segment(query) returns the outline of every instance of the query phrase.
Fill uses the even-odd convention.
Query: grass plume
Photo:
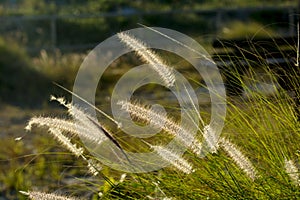
[[[295,185],[300,187],[300,183],[299,172],[295,164],[292,160],[289,160],[285,159],[284,162],[285,165],[284,166],[286,173],[289,175],[290,179],[294,185]]]
[[[123,32],[117,34],[118,38],[127,46],[135,52],[140,58],[151,66],[159,75],[167,87],[172,87],[174,84],[175,80],[175,76],[172,70],[172,68],[165,64],[165,63],[159,56],[154,53],[154,51],[150,50],[148,46],[141,41],[136,38],[135,37]]]
[[[25,129],[27,130],[31,130],[31,128],[35,123],[37,126],[41,126],[54,127],[65,132],[65,133],[70,135],[73,136],[78,136],[87,140],[95,144],[100,144],[105,140],[107,139],[103,133],[97,129],[93,128],[93,126],[84,126],[77,123],[77,124],[72,121],[68,120],[61,119],[48,117],[33,117],[28,123],[28,124]]]
[[[235,144],[232,143],[228,140],[224,138],[220,138],[219,143],[219,144],[223,149],[233,160],[247,175],[247,176],[253,180],[255,180],[258,176],[258,174],[256,170],[248,158],[237,148]]]
[[[196,155],[200,155],[201,154],[202,144],[195,137],[190,134],[188,130],[185,129],[177,123],[173,121],[173,120],[158,113],[144,106],[140,105],[136,103],[132,103],[127,101],[119,101],[118,104],[121,105],[122,109],[126,111],[135,117],[140,120],[161,128],[166,132],[174,136],[187,147],[191,149]]]
[[[30,191],[26,192],[24,191],[20,191],[20,193],[29,197],[30,199],[35,200],[80,200],[79,198],[64,196],[63,196],[56,194],[52,193],[48,193],[36,191]]]
[[[174,152],[168,149],[161,146],[158,146],[150,145],[151,149],[158,153],[158,154],[162,159],[166,161],[179,170],[185,173],[185,174],[189,174],[193,172],[194,172],[192,165],[190,164],[184,159],[180,156],[178,155]]]
[[[35,117],[30,120],[26,129],[30,129],[35,125],[48,127],[51,134],[65,147],[78,157],[84,158],[90,173],[95,176],[104,173],[110,174],[106,177],[114,186],[108,187],[100,178],[100,185],[97,184],[93,198],[110,199],[152,199],[153,193],[153,182],[161,182],[161,187],[167,194],[153,197],[153,199],[168,199],[167,196],[174,196],[174,199],[206,199],[297,199],[300,194],[299,185],[299,168],[294,161],[285,159],[283,168],[282,163],[282,154],[293,155],[298,152],[299,136],[299,126],[292,120],[293,108],[288,104],[289,98],[276,96],[268,98],[258,94],[253,95],[246,100],[242,98],[235,98],[233,103],[229,102],[227,119],[222,137],[217,138],[212,125],[205,125],[210,115],[205,115],[201,118],[203,110],[198,109],[196,105],[192,104],[194,111],[198,113],[198,118],[190,115],[190,119],[197,126],[196,120],[200,120],[201,128],[197,127],[203,138],[203,144],[190,134],[189,127],[183,126],[172,118],[156,111],[149,106],[127,101],[119,101],[118,103],[123,111],[127,111],[137,121],[152,125],[173,136],[182,144],[193,151],[185,154],[184,157],[180,155],[173,149],[158,145],[151,145],[147,143],[152,150],[159,155],[159,161],[169,163],[172,168],[177,169],[175,174],[167,170],[157,170],[153,172],[136,174],[129,174],[124,182],[122,177],[118,183],[119,175],[98,163],[95,157],[83,154],[83,150],[72,143],[76,138],[69,139],[68,136],[79,136],[100,145],[104,140],[110,140],[122,150],[113,133],[109,132],[97,119],[75,105],[68,103],[62,98],[51,97],[66,107],[72,120],[44,117]],[[119,34],[118,36],[126,46],[135,51],[140,58],[152,66],[161,67],[155,69],[162,78],[167,86],[171,87],[172,79],[161,65],[164,64],[158,56],[143,43],[137,39],[127,34]],[[135,153],[136,147],[139,143],[138,139],[129,137],[118,130],[118,138],[124,137],[121,144]],[[203,154],[206,149],[213,154]],[[230,162],[234,163],[236,167],[231,168]],[[192,103],[192,96],[187,96]],[[119,127],[119,123],[111,119]],[[21,143],[17,137],[15,142]],[[242,85],[247,89],[247,84]],[[192,152],[199,156],[194,156]],[[254,166],[259,166],[259,170]]]

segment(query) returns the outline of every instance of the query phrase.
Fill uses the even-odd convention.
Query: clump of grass
[[[76,144],[72,143],[68,136],[64,135],[67,134],[83,138],[95,144],[99,145],[106,140],[110,138],[104,133],[108,131],[103,129],[101,124],[98,124],[94,118],[85,113],[75,106],[71,104],[67,104],[63,98],[56,98],[52,96],[50,100],[56,100],[67,108],[70,115],[72,115],[75,120],[75,123],[67,120],[45,117],[33,117],[28,123],[25,129],[29,131],[31,130],[33,125],[44,126],[48,127],[49,133],[63,146],[67,149],[73,154],[77,157],[80,157],[87,162],[89,170],[93,175],[98,175],[99,170],[102,167],[96,167],[93,165],[94,161],[90,160],[84,155],[84,151],[82,147],[77,147]]]
[[[240,99],[233,102],[229,102],[227,123],[222,137],[218,138],[214,135],[213,129],[202,120],[203,130],[199,128],[198,134],[208,145],[210,150],[206,157],[200,159],[203,144],[195,137],[191,136],[189,130],[185,127],[180,126],[177,122],[169,117],[153,111],[149,106],[125,101],[118,102],[136,121],[142,124],[149,124],[160,128],[165,132],[176,138],[181,143],[190,150],[180,157],[175,151],[158,145],[152,145],[150,141],[144,142],[161,157],[162,161],[166,161],[174,168],[167,168],[143,174],[130,174],[126,181],[122,181],[118,184],[114,184],[109,177],[105,176],[104,169],[99,169],[92,161],[88,160],[82,149],[76,146],[73,142],[76,138],[67,138],[71,136],[79,136],[97,144],[105,140],[111,140],[118,148],[123,149],[114,133],[108,133],[103,124],[83,111],[75,105],[66,103],[63,99],[54,98],[66,107],[73,119],[69,120],[42,117],[32,118],[28,125],[30,130],[33,124],[40,126],[47,126],[58,141],[74,154],[86,161],[92,174],[99,175],[112,185],[108,190],[99,190],[100,197],[104,199],[121,198],[135,199],[150,198],[157,187],[154,183],[160,182],[159,190],[164,194],[163,200],[169,197],[180,199],[188,198],[195,199],[207,198],[220,199],[249,199],[296,198],[300,195],[299,178],[299,170],[296,163],[286,160],[286,156],[296,160],[300,157],[295,152],[299,151],[299,128],[295,120],[294,112],[289,103],[290,98],[277,90],[277,95],[273,97],[268,97],[257,93],[248,99]],[[146,50],[146,46],[128,35],[119,35],[126,45],[135,50],[140,57],[151,65],[160,65],[157,60],[153,59],[154,52]],[[169,70],[166,74],[160,67],[154,70],[161,72],[160,76],[164,81],[165,77],[170,77]],[[127,142],[126,145],[134,146],[134,143]],[[143,45],[136,50],[135,45]],[[272,77],[276,80],[275,75],[269,72]],[[168,87],[171,82],[166,82]],[[142,48],[143,53],[139,52]]]

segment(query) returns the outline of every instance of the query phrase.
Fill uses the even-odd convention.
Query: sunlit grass
[[[185,174],[172,166],[153,172],[138,174],[127,174],[125,180],[120,180],[122,173],[104,166],[100,175],[93,177],[87,172],[87,165],[84,161],[73,156],[69,153],[64,153],[62,147],[50,138],[47,134],[47,129],[34,129],[33,132],[20,134],[16,133],[16,137],[27,135],[22,139],[17,141],[12,138],[4,138],[1,150],[2,173],[0,179],[3,184],[3,191],[10,197],[27,198],[20,194],[16,194],[17,190],[29,191],[34,190],[51,192],[55,191],[63,194],[68,193],[74,196],[82,196],[87,199],[162,199],[166,198],[183,199],[201,199],[205,198],[218,199],[271,199],[275,198],[284,199],[296,199],[300,194],[299,187],[288,173],[293,173],[294,177],[299,177],[300,135],[299,124],[295,115],[295,107],[293,99],[300,97],[297,91],[292,97],[285,91],[277,86],[277,75],[269,71],[263,71],[274,86],[273,94],[270,96],[257,92],[261,89],[256,85],[258,79],[253,69],[253,73],[248,74],[248,81],[242,81],[244,89],[248,94],[243,97],[228,97],[227,115],[222,137],[230,140],[251,162],[257,171],[257,176],[254,180],[240,169],[224,149],[218,149],[217,153],[209,154],[204,158],[200,158],[188,150],[183,156],[185,160],[192,164],[195,171],[189,174]],[[65,60],[58,56],[57,65],[51,72],[51,66],[55,66],[55,62],[45,52],[35,63],[44,65],[41,70],[56,80],[62,80],[58,77],[66,74],[75,74],[77,66],[81,61],[83,55],[71,55]],[[144,145],[142,149],[150,149],[142,142],[138,143],[134,140],[129,139],[115,127],[111,127],[114,135],[126,149],[135,149],[136,144]],[[199,105],[204,108],[201,112],[205,122],[209,121],[209,105]],[[69,120],[73,119],[64,112],[60,111],[55,114],[50,114]],[[286,161],[294,161],[296,167],[286,171]],[[166,103],[172,112],[179,111],[175,104],[169,104],[168,99]],[[146,142],[163,141],[164,133],[160,133],[158,140],[150,139]],[[289,81],[297,85],[299,77],[291,77]],[[71,137],[72,141],[79,145],[82,143],[75,137]],[[61,83],[73,84],[71,79]],[[197,87],[198,81],[190,77]],[[178,115],[169,112],[176,120]],[[137,119],[137,123],[144,124]],[[29,119],[31,114],[24,118]],[[68,66],[70,60],[74,61]],[[66,69],[71,69],[70,73]],[[13,190],[13,194],[8,193]],[[203,137],[199,134],[199,138]]]

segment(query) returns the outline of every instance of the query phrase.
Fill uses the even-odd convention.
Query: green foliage
[[[226,119],[226,123],[222,136],[228,138],[239,147],[242,152],[249,158],[258,171],[259,176],[256,180],[252,181],[244,174],[222,150],[219,150],[218,154],[207,155],[205,158],[201,159],[189,153],[185,153],[185,158],[193,164],[196,172],[189,175],[184,175],[178,171],[174,171],[172,167],[163,169],[158,171],[144,174],[131,174],[132,178],[116,188],[108,194],[104,199],[116,199],[124,197],[120,194],[126,194],[128,199],[141,199],[148,195],[155,198],[161,195],[155,192],[157,187],[165,193],[166,197],[172,197],[176,199],[269,199],[277,198],[284,199],[297,199],[300,194],[300,187],[292,183],[284,167],[284,158],[295,160],[297,165],[299,158],[299,145],[300,141],[299,126],[295,115],[293,99],[285,92],[280,89],[276,90],[274,96],[268,96],[259,92],[260,88],[252,88],[257,78],[252,74],[249,78],[251,81],[243,85],[248,93],[249,98],[240,98],[232,99],[228,104],[228,111]],[[277,75],[266,70],[265,73],[275,81]],[[294,98],[300,98],[299,94]],[[156,183],[160,183],[156,187]]]

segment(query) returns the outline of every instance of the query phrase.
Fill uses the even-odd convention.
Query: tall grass
[[[226,199],[296,199],[300,196],[299,177],[299,160],[300,138],[299,123],[296,118],[294,110],[293,99],[284,91],[274,86],[275,95],[269,96],[253,91],[253,87],[242,81],[249,98],[242,98],[228,99],[228,113],[223,133],[217,142],[210,142],[214,145],[207,157],[201,158],[196,154],[201,150],[201,142],[215,138],[213,132],[206,126],[200,127],[197,135],[194,139],[185,128],[180,126],[173,117],[162,115],[152,110],[151,107],[130,102],[119,102],[125,110],[134,117],[136,123],[158,126],[166,133],[165,137],[176,137],[180,143],[189,148],[182,157],[174,151],[163,146],[155,144],[155,140],[150,139],[137,143],[126,139],[125,134],[109,131],[105,124],[90,116],[78,107],[61,99],[55,98],[67,108],[71,118],[67,120],[63,119],[44,117],[31,118],[27,127],[31,130],[33,125],[46,126],[51,134],[67,149],[79,158],[83,159],[91,172],[104,182],[97,186],[92,199]],[[78,135],[100,145],[102,141],[109,140],[120,149],[133,148],[139,143],[143,150],[156,152],[164,161],[169,162],[170,166],[157,171],[139,174],[127,174],[125,180],[121,176],[120,181],[115,181],[118,173],[98,163],[95,157],[91,156],[82,145],[78,139]],[[157,67],[157,71],[162,64],[153,59],[149,61],[146,54],[137,53],[145,61]],[[23,193],[34,199],[34,195],[41,195],[45,199],[54,199],[43,193],[30,191]],[[264,72],[276,83],[277,75],[267,70]],[[298,77],[290,77],[290,81],[298,85]],[[131,44],[124,43],[131,48],[132,38],[122,38]],[[256,81],[255,75],[251,73],[248,79],[252,81]],[[159,76],[164,77],[165,73],[161,70]],[[172,72],[168,71],[167,76],[168,78]],[[297,92],[295,98],[300,98]],[[240,78],[239,73],[234,75]]]

